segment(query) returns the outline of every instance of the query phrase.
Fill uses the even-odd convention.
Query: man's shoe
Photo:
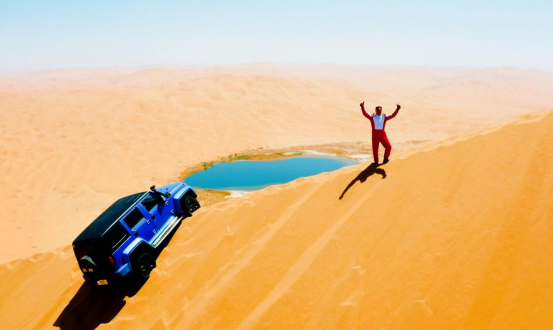
[[[389,162],[389,159],[385,158],[383,162],[383,164],[385,164]]]
[[[375,165],[378,165],[378,162],[374,162],[371,164]]]

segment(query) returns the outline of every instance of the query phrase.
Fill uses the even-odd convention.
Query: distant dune
[[[374,171],[367,163],[269,188],[201,210],[182,225],[158,260],[158,267],[143,288],[129,297],[113,293],[93,293],[83,282],[70,246],[0,266],[0,322],[6,329],[60,327],[64,329],[91,329],[101,324],[107,328],[128,329],[203,329],[207,328],[252,329],[545,329],[553,328],[553,215],[553,112],[526,116],[508,124],[434,143],[406,153]]]
[[[364,100],[369,107],[381,105],[390,113],[399,101],[404,108],[387,129],[392,143],[414,140],[438,140],[506,122],[520,115],[542,111],[553,107],[553,74],[511,68],[479,69],[457,68],[308,66],[266,65],[231,67],[175,67],[56,70],[19,77],[0,78],[0,216],[4,228],[0,233],[0,263],[67,245],[89,223],[118,197],[176,180],[180,171],[189,166],[252,148],[265,147],[277,148],[303,145],[370,140],[370,124],[360,113],[358,104]]]

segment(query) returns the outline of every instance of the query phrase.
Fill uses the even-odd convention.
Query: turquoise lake
[[[305,177],[336,170],[342,167],[359,164],[359,162],[353,160],[331,156],[302,156],[271,161],[248,161],[248,160],[225,163],[219,163],[203,171],[192,174],[183,181],[194,188],[212,189],[217,190],[240,190],[249,191],[261,189],[270,185],[287,183],[301,177]]]

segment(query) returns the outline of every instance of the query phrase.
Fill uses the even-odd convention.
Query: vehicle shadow
[[[87,283],[83,283],[79,290],[57,319],[53,325],[62,329],[75,329],[90,330],[95,329],[101,324],[109,323],[122,309],[126,303],[124,299],[127,296],[132,297],[138,292],[144,283],[133,285],[129,288],[119,287],[93,287]]]
[[[341,200],[349,189],[358,181],[363,184],[367,179],[369,177],[375,174],[375,173],[381,175],[384,180],[387,176],[386,171],[381,168],[377,168],[382,164],[377,164],[372,163],[368,167],[358,174],[356,178],[353,179],[344,190],[339,198]]]
[[[123,308],[126,304],[125,297],[132,297],[137,294],[146,282],[144,281],[121,281],[118,285],[102,287],[93,287],[89,284],[84,282],[75,295],[56,320],[53,325],[63,330],[68,329],[93,330],[102,324],[106,324],[113,320]],[[154,257],[157,259],[160,254],[172,239],[174,235],[183,222],[180,222],[164,242],[155,251]]]

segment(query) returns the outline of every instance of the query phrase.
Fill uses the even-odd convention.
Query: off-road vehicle
[[[182,219],[190,216],[200,208],[196,192],[189,186],[180,182],[167,185],[157,189],[153,185],[148,192],[143,192],[124,197],[118,200],[107,209],[86,228],[73,242],[73,249],[84,278],[88,282],[93,285],[106,285],[114,283],[117,279],[133,277],[142,280],[148,279],[152,270],[156,267],[156,250],[169,235]]]

